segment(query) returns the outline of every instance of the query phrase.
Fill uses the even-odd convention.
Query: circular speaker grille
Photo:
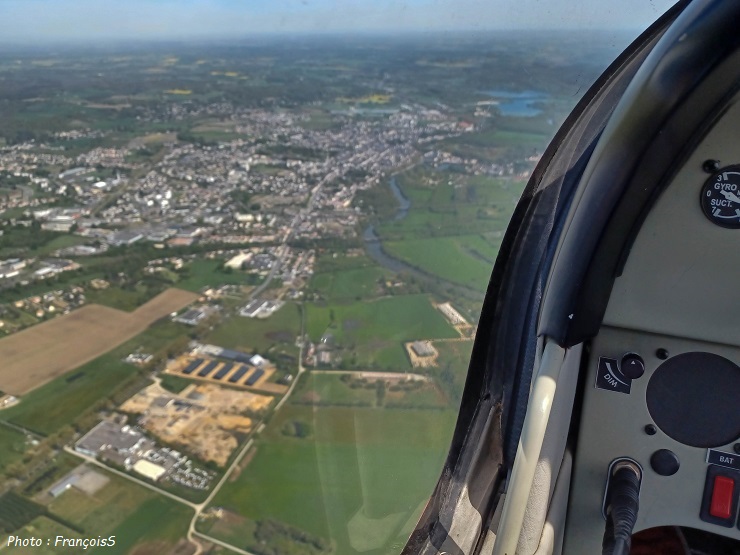
[[[727,444],[740,437],[740,367],[725,358],[711,353],[693,352],[675,356],[662,363],[651,376],[647,390],[647,405],[651,416],[660,429],[670,437],[683,444],[702,448],[715,447]]]

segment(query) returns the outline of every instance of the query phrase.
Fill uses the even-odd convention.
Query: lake
[[[536,106],[537,103],[549,100],[549,95],[540,91],[528,90],[517,92],[498,90],[488,90],[481,93],[493,98],[498,101],[497,107],[503,116],[525,117],[532,117],[541,114],[543,111]]]

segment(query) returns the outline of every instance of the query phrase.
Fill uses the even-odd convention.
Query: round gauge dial
[[[706,181],[701,193],[701,206],[706,217],[716,225],[727,228],[740,228],[740,164],[721,169]]]

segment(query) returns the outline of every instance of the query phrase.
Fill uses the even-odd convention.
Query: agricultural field
[[[311,372],[302,377],[293,394],[291,403],[303,405],[367,406],[366,407],[376,406],[377,396],[375,387],[369,388],[352,388],[342,381],[342,375],[334,374],[323,374]]]
[[[296,337],[300,334],[301,324],[300,310],[297,304],[289,302],[266,319],[248,318],[235,315],[222,323],[207,336],[207,342],[227,348],[265,354],[270,353],[273,348],[279,352],[296,354],[298,350],[295,346]]]
[[[45,513],[44,507],[12,492],[6,492],[0,496],[0,531],[5,532],[12,532],[24,526],[36,518]]]
[[[79,538],[83,536],[46,516],[40,516],[34,519],[21,529],[15,532],[15,536],[22,538],[42,537],[43,538],[54,538],[58,535],[70,538]],[[51,545],[46,545],[43,541],[41,546],[33,548],[33,555],[58,555],[60,549]],[[25,555],[29,552],[29,548],[15,547],[5,547],[3,551],[7,554],[16,555]],[[83,551],[80,549],[79,553],[89,553],[91,550]],[[78,553],[69,549],[64,549],[69,553]]]
[[[146,290],[140,291],[137,290],[123,289],[119,287],[111,287],[101,290],[97,290],[90,288],[85,292],[87,302],[91,304],[97,304],[128,312],[132,311],[145,302],[149,296]]]
[[[430,373],[436,380],[439,386],[446,395],[450,406],[454,408],[459,407],[467,374],[474,341],[456,341],[454,342],[438,342],[434,344],[439,353],[438,367],[431,369]]]
[[[381,293],[380,284],[391,276],[391,273],[377,266],[314,274],[308,288],[322,299],[331,302],[351,301],[376,297]]]
[[[407,408],[445,408],[448,404],[447,395],[432,381],[410,380],[383,380],[383,387],[378,387],[377,380],[371,379],[368,373],[355,372],[351,373],[331,372],[322,373],[311,372],[302,377],[293,394],[291,403],[297,405],[332,406]]]
[[[119,357],[107,354],[81,366],[71,373],[59,377],[23,396],[19,404],[0,412],[1,419],[41,434],[50,434],[71,423],[75,418],[98,402],[102,401],[123,382],[136,374],[136,368],[129,364],[122,362]]]
[[[509,219],[524,186],[523,182],[510,178],[502,178],[480,175],[471,175],[447,169],[418,166],[398,175],[395,182],[410,204],[408,211],[400,216],[379,222],[375,227],[385,253],[419,270],[428,276],[480,292],[481,301]],[[385,196],[393,196],[389,187]]]
[[[65,315],[27,329],[0,340],[0,357],[4,362],[0,372],[0,390],[16,395],[23,395],[59,376],[98,357],[143,331],[156,320],[187,305],[195,299],[195,295],[178,289],[169,289],[134,311],[129,313],[97,305],[89,305]]]
[[[431,304],[430,298],[425,295],[400,295],[370,301],[328,305],[313,303],[307,305],[307,331],[312,341],[318,342],[324,334],[332,334],[337,347],[347,356],[341,367],[363,369],[406,370],[411,367],[403,346],[404,342],[419,339],[446,338],[457,337],[457,333]]]
[[[439,277],[447,281],[461,284],[485,293],[498,249],[498,245],[487,242],[479,235],[464,235],[426,239],[412,239],[401,241],[384,242],[384,248],[389,255],[400,259],[425,272]]]
[[[445,457],[456,414],[455,410],[404,410],[364,408],[306,407],[287,405],[272,420],[257,446],[254,458],[236,480],[216,496],[212,505],[223,507],[249,520],[274,519],[335,543],[333,553],[347,555],[362,553],[369,555],[385,555],[406,540],[436,482]],[[304,439],[283,433],[286,424],[295,421],[306,423],[312,434]],[[243,538],[243,544],[239,547],[246,547],[250,539]],[[213,527],[210,532],[217,535],[220,529]]]
[[[116,536],[116,546],[92,548],[84,551],[80,548],[69,552],[114,555],[126,555],[135,548],[147,553],[166,553],[185,535],[192,513],[191,509],[148,490],[112,475],[108,475],[110,482],[93,497],[72,488],[53,501],[48,508],[53,514],[62,514],[69,523],[86,533],[82,534],[44,518],[37,518],[24,527],[18,535],[23,537],[46,534],[52,538],[58,533],[70,537],[101,537]],[[25,553],[22,548],[7,548],[4,553],[19,554]]]
[[[0,425],[0,473],[8,466],[20,460],[26,449],[26,438],[23,433],[4,425]],[[1,417],[3,412],[0,412]]]
[[[181,277],[177,287],[190,291],[197,292],[206,287],[217,287],[223,285],[256,285],[261,280],[240,271],[226,271],[221,269],[223,261],[219,260],[200,259],[190,262],[181,272]]]
[[[332,272],[365,268],[375,265],[375,261],[371,260],[363,251],[356,250],[352,251],[320,250],[317,254],[315,274],[320,274]]]

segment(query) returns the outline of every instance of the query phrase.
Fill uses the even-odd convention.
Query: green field
[[[96,403],[104,399],[122,382],[136,373],[136,368],[123,362],[117,357],[109,353],[98,358],[46,384],[24,396],[20,403],[16,406],[0,412],[0,418],[42,434],[50,434],[71,423],[76,417]]]
[[[325,373],[310,372],[302,378],[293,394],[291,403],[298,405],[369,407],[384,406],[391,408],[444,408],[448,406],[448,396],[434,383],[412,381],[390,382],[385,383],[382,397],[378,395],[377,381],[361,378],[359,374]]]
[[[84,531],[83,537],[108,537],[115,534],[115,546],[99,547],[86,550],[80,548],[64,549],[71,553],[84,553],[118,555],[130,554],[134,547],[148,548],[148,553],[166,553],[181,539],[185,537],[188,524],[193,513],[190,508],[122,479],[109,474],[110,482],[92,497],[73,488],[67,491],[50,504],[49,509],[55,514],[63,515],[66,520]],[[28,524],[18,535],[22,537],[28,537],[34,534],[52,539],[58,534],[72,538],[81,536],[72,530],[42,517]],[[14,554],[26,553],[22,548],[8,548],[7,553]],[[61,548],[38,552],[42,553],[58,553]]]
[[[490,243],[479,235],[464,235],[460,236],[384,242],[384,249],[389,255],[398,258],[427,273],[435,275],[447,281],[464,285],[485,292],[499,246],[495,243]]]
[[[123,289],[119,287],[110,287],[102,290],[88,289],[86,293],[87,302],[99,304],[121,310],[131,312],[154,296],[154,291],[150,294],[145,291]]]
[[[254,520],[272,518],[333,541],[336,555],[363,553],[369,555],[385,555],[406,540],[437,480],[447,449],[456,413],[452,411],[432,411],[297,407],[288,405],[270,423],[257,448],[256,455],[237,480],[219,493],[212,503]],[[307,421],[315,432],[311,440],[283,436],[280,430],[290,420]]]
[[[338,301],[357,300],[377,296],[379,291],[379,284],[391,274],[379,267],[367,267],[348,270],[320,273],[314,274],[308,288],[324,299],[331,302]]]
[[[155,494],[142,503],[119,524],[109,532],[117,537],[115,547],[101,547],[91,550],[90,553],[101,555],[124,555],[130,553],[135,546],[146,546],[150,549],[165,549],[169,548],[185,537],[189,521],[192,517],[192,510],[183,505]]]
[[[20,432],[10,428],[5,425],[0,425],[0,473],[9,465],[21,459],[26,447],[26,437]]]
[[[459,170],[434,168],[422,165],[410,169],[396,176],[396,183],[412,205],[405,216],[399,219],[392,218],[378,223],[374,228],[381,239],[384,251],[390,256],[401,260],[430,276],[437,277],[445,282],[464,286],[481,292],[481,300],[489,279],[505,229],[524,186],[523,182],[510,178],[466,174]],[[385,197],[392,196],[391,188],[386,188]]]
[[[298,352],[295,346],[296,337],[300,334],[300,312],[297,304],[288,302],[276,312],[266,319],[248,318],[235,315],[225,321],[207,336],[207,342],[220,346],[250,352],[269,353],[273,348],[279,351],[294,354]]]
[[[439,312],[432,307],[430,300],[426,295],[400,295],[370,301],[347,304],[318,305],[314,303],[307,305],[307,331],[312,341],[318,342],[325,333],[333,335],[337,345],[347,355],[342,366],[346,368],[407,370],[410,366],[402,343],[413,340],[422,339],[456,337],[456,333]]]
[[[341,380],[341,375],[325,374],[318,374],[312,372],[302,378],[293,394],[291,402],[295,404],[308,404],[327,405],[332,404],[340,406],[354,405],[359,406],[375,406],[377,397],[375,387],[369,388],[351,388]]]
[[[167,390],[175,393],[179,393],[192,383],[192,381],[171,374],[161,373],[159,377],[160,377],[160,383],[163,388]]]
[[[49,254],[56,250],[73,246],[84,244],[88,239],[79,236],[71,235],[61,235],[47,243],[42,247],[38,249],[37,254],[41,256]]]
[[[362,251],[358,253],[351,253],[333,250],[319,250],[316,262],[315,273],[319,274],[344,270],[348,270],[371,267],[376,263],[371,259]]]
[[[546,146],[549,140],[549,135],[542,133],[537,133],[524,131],[508,130],[501,130],[497,129],[495,130],[466,134],[454,139],[455,143],[491,148],[501,147],[522,146],[543,150]]]
[[[74,531],[45,516],[40,516],[18,531],[14,535],[21,538],[39,537],[53,539],[58,535],[70,538],[79,538],[83,536]],[[35,555],[58,555],[60,548],[54,546],[52,541],[50,545],[46,545],[43,541],[41,546],[33,548],[32,553]],[[27,555],[29,552],[29,548],[17,547],[6,547],[3,552],[9,555]],[[75,549],[65,548],[64,552],[76,554],[89,553],[89,550],[85,551],[81,548]]]
[[[439,342],[434,344],[439,353],[438,366],[430,370],[430,374],[436,378],[437,382],[448,398],[451,407],[457,408],[460,402],[468,370],[473,344],[473,340],[463,342]]]
[[[198,292],[205,287],[217,287],[223,285],[255,285],[255,278],[239,271],[225,271],[221,270],[223,262],[220,260],[196,259],[187,265],[183,276],[176,286],[180,288],[191,291]]]
[[[0,495],[0,531],[5,532],[14,532],[45,513],[44,507],[17,494],[15,492],[9,491]]]

